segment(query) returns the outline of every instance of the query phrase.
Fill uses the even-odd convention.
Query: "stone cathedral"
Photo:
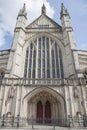
[[[76,49],[76,45],[73,33],[73,30],[69,13],[63,4],[61,4],[61,12],[60,14],[61,26],[52,19],[46,15],[46,8],[44,4],[41,9],[41,15],[30,24],[26,26],[27,15],[26,10],[25,3],[21,9],[18,14],[16,24],[14,31],[14,35],[11,48],[12,49],[0,51],[0,116],[12,117],[12,116],[16,117],[18,116],[21,118],[31,119],[33,117],[37,123],[51,123],[54,118],[58,124],[62,122],[62,119],[67,119],[68,117],[72,117],[74,127],[76,123],[74,118],[79,117],[87,116],[87,51],[79,50]]]

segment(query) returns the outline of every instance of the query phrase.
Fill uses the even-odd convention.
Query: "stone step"
[[[69,130],[69,129],[72,130],[87,130],[87,127],[82,128],[80,127],[75,128],[61,127],[55,127],[55,128],[52,126],[41,126],[35,125],[34,124],[33,129],[32,128],[31,124],[30,126],[24,127],[18,127],[20,128],[12,127],[14,128],[10,127],[6,128],[8,127],[0,127],[0,130]]]

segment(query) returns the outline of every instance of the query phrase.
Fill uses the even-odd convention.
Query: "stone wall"
[[[9,50],[4,50],[0,51],[0,69],[3,69],[1,68],[6,69],[7,65],[10,52],[10,48]]]
[[[61,79],[63,80],[56,79],[52,79],[48,80],[44,79],[45,80],[37,79],[4,79],[2,83],[1,89],[0,102],[0,109],[1,115],[6,114],[9,112],[10,114],[15,116],[20,115],[21,117],[25,116],[26,118],[27,114],[27,104],[29,100],[37,94],[43,91],[44,91],[50,94],[55,98],[57,99],[58,97],[59,102],[63,105],[63,101],[65,106],[63,106],[61,107],[66,107],[63,109],[67,109],[65,111],[65,115],[71,115],[74,117],[78,115],[79,112],[82,115],[87,114],[87,87],[86,80],[82,78],[78,79]]]
[[[79,51],[78,49],[77,54],[78,52],[78,56],[80,67],[80,69],[83,70],[86,68],[87,68],[87,51],[81,51],[83,50]]]

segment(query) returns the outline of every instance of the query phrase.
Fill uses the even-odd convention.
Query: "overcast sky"
[[[71,21],[74,32],[74,36],[76,41],[77,49],[82,50],[87,50],[87,0],[0,0],[0,50],[7,49],[9,49],[11,47],[13,35],[14,34],[14,30],[16,22],[17,15],[20,9],[22,8],[24,2],[25,4],[26,2],[26,7],[28,15],[27,16],[28,20],[27,21],[27,25],[37,18],[41,13],[41,8],[43,4],[44,3],[46,7],[47,13],[48,16],[54,19],[57,23],[61,25],[60,16],[61,3],[63,2],[65,6],[68,10],[69,13],[71,17]]]

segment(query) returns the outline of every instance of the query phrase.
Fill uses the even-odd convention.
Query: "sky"
[[[71,21],[74,33],[74,37],[76,42],[77,48],[79,50],[87,50],[87,0],[0,0],[0,50],[10,49],[11,47],[13,37],[14,33],[15,23],[16,25],[16,19],[19,11],[22,7],[24,3],[26,3],[27,17],[27,21],[26,26],[34,20],[41,15],[41,8],[43,4],[44,3],[46,7],[46,14],[55,21],[59,24],[61,25],[60,14],[61,7],[61,3],[65,3],[64,4],[68,11],[70,15],[71,19]]]

